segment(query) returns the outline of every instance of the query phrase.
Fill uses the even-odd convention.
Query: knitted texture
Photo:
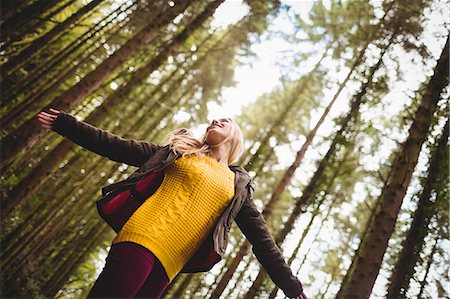
[[[170,281],[177,275],[202,243],[202,242],[234,195],[234,173],[226,166],[207,156],[203,157],[190,156],[180,158],[166,168],[164,180],[156,192],[145,201],[126,223],[113,241],[115,243],[130,241],[142,245],[151,251],[159,260],[163,266]]]

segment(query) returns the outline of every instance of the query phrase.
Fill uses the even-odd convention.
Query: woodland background
[[[1,75],[1,254],[1,298],[84,298],[99,273],[114,233],[98,216],[95,206],[101,187],[127,177],[136,168],[100,157],[39,126],[36,116],[39,111],[52,107],[70,113],[79,119],[123,137],[162,143],[166,133],[178,127],[196,128],[224,110],[224,91],[238,84],[234,74],[242,67],[255,65],[261,58],[257,53],[257,45],[271,45],[279,74],[276,86],[254,99],[234,98],[233,118],[242,126],[246,140],[246,151],[238,163],[250,172],[257,186],[254,198],[292,269],[302,282],[309,298],[449,298],[448,104],[449,2],[436,0],[316,1],[243,0],[246,14],[225,26],[214,26],[215,12],[231,1],[143,0],[19,0],[1,2]],[[207,273],[179,275],[166,291],[165,298],[284,298],[255,259],[237,226],[233,226],[227,257]],[[265,85],[255,74],[254,85]]]

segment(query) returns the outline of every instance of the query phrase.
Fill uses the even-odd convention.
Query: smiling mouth
[[[207,130],[209,131],[210,130],[214,128],[219,127],[220,129],[220,126],[215,124],[210,126],[209,126]]]

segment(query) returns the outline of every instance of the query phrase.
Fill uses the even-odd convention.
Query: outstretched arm
[[[243,233],[253,246],[252,249],[257,259],[267,272],[275,284],[290,298],[302,299],[306,299],[301,283],[292,273],[291,269],[286,263],[278,247],[274,241],[269,231],[266,223],[261,213],[257,210],[256,206],[250,196],[248,196],[236,218],[236,222]]]
[[[109,132],[98,128],[85,122],[79,121],[76,118],[65,112],[50,108],[49,112],[42,111],[38,115],[39,122],[43,128],[50,129],[68,138],[72,141],[85,148],[102,156],[104,156],[114,161],[124,163],[138,167],[145,163],[151,155],[161,148],[161,146],[140,140],[125,139]]]

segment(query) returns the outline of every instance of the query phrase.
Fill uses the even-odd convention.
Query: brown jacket
[[[300,282],[292,273],[290,268],[286,263],[279,249],[275,243],[261,214],[257,209],[251,197],[253,189],[253,184],[248,173],[242,167],[231,165],[230,169],[235,173],[235,195],[215,225],[214,230],[206,240],[202,252],[205,252],[205,246],[213,247],[216,257],[209,265],[200,271],[207,271],[224,256],[232,223],[236,220],[237,225],[252,245],[252,249],[256,257],[268,273],[276,285],[289,297],[295,297],[301,294],[302,286]],[[125,139],[109,132],[95,127],[85,122],[78,121],[75,117],[61,111],[53,125],[53,130],[61,135],[65,136],[79,145],[91,151],[115,161],[138,167],[139,168],[125,180],[103,187],[102,194],[104,196],[118,187],[134,184],[139,178],[153,170],[162,170],[180,156],[171,151],[168,146],[162,146],[140,140]],[[197,268],[192,271],[184,269],[184,272],[196,272]]]

